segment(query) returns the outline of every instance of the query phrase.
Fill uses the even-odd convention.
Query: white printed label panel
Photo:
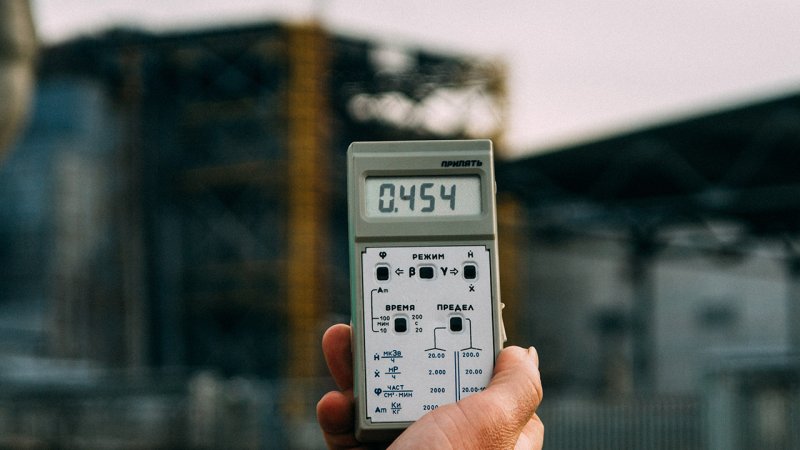
[[[367,418],[376,423],[415,421],[427,412],[485,389],[493,370],[494,354],[490,254],[486,246],[445,246],[441,247],[398,247],[368,248],[362,255],[366,405]]]

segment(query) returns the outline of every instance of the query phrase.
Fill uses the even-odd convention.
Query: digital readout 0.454
[[[365,209],[367,217],[422,217],[479,215],[481,211],[480,177],[472,175],[458,176],[396,177],[367,177],[365,183]]]

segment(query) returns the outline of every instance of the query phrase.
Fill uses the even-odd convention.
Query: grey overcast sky
[[[79,34],[93,33],[115,25],[136,26],[155,31],[281,20],[300,21],[316,16],[332,31],[403,45],[504,59],[509,66],[510,117],[507,138],[515,153],[525,154],[679,117],[800,90],[800,0],[306,0],[33,0],[35,18],[42,41],[53,42]]]

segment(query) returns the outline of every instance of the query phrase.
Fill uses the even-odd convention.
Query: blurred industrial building
[[[800,177],[800,94],[794,93],[673,121],[507,163],[497,182],[525,207],[524,234],[528,240],[520,284],[525,295],[524,319],[542,353],[545,386],[565,393],[563,402],[544,402],[542,417],[549,415],[548,448],[696,448],[729,449],[760,448],[788,449],[800,447],[800,358],[800,290]]]
[[[348,321],[349,303],[345,151],[352,140],[429,139],[492,137],[501,145],[505,96],[503,66],[496,62],[397,47],[327,33],[316,25],[268,24],[158,35],[119,29],[41,49],[33,116],[27,131],[0,172],[2,296],[0,306],[2,399],[10,409],[0,416],[1,445],[65,443],[68,447],[186,446],[303,447],[310,424],[315,430],[313,406],[327,384],[315,383],[326,374],[319,347],[322,330],[335,321]],[[233,399],[238,411],[215,412]],[[154,422],[164,434],[150,432]]]
[[[120,28],[40,50],[36,90],[30,124],[0,170],[0,447],[133,448],[320,448],[312,405],[330,387],[319,350],[320,333],[331,323],[350,320],[344,151],[353,140],[492,138],[496,145],[502,294],[510,343],[538,347],[547,396],[540,412],[547,426],[547,449],[786,449],[799,447],[800,245],[800,94],[765,100],[520,159],[503,158],[506,99],[504,64],[460,55],[446,55],[329,33],[314,24],[271,24],[159,34]]]

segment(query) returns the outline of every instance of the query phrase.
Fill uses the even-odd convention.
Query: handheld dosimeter
[[[363,441],[391,439],[427,412],[485,389],[492,374],[495,358],[505,341],[499,294],[494,170],[491,141],[485,140],[449,141],[354,142],[348,150],[348,196],[354,374],[354,392],[356,403],[356,436]]]

